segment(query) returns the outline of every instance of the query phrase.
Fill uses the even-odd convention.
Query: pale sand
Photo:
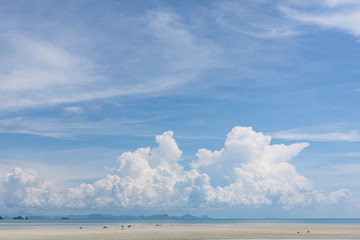
[[[95,239],[108,240],[112,239],[141,240],[183,240],[214,239],[280,239],[284,238],[291,239],[304,238],[309,239],[313,238],[324,239],[360,239],[360,225],[294,225],[241,225],[235,226],[213,225],[174,225],[148,226],[136,225],[129,228],[127,227],[123,228],[116,226],[111,226],[107,228],[99,227],[84,227],[81,229],[77,227],[65,228],[48,228],[26,229],[0,229],[0,239],[13,240],[21,240],[25,239],[29,240],[58,239],[72,239],[76,240],[85,239]]]

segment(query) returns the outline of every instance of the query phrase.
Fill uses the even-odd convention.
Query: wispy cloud
[[[296,29],[296,25],[295,23],[283,18],[281,12],[276,10],[273,4],[265,1],[252,1],[250,2],[221,2],[214,12],[215,17],[218,24],[228,30],[246,34],[258,38],[286,38],[298,35],[300,31]]]
[[[355,89],[348,91],[351,93],[355,93],[360,92],[360,89]]]
[[[96,36],[88,35],[88,41],[92,41],[87,51],[76,51],[76,47],[82,42],[71,42],[71,38],[67,39],[71,44],[59,44],[49,36],[38,38],[19,30],[0,34],[0,41],[7,47],[8,51],[0,57],[1,66],[0,71],[0,110],[11,110],[84,101],[128,95],[168,94],[175,89],[179,90],[183,85],[196,80],[199,73],[206,69],[215,67],[217,47],[212,43],[195,36],[175,13],[163,11],[151,11],[136,19],[123,17],[121,19],[129,24],[123,25],[113,22],[108,26],[115,29],[120,28],[125,31],[132,32],[127,40],[122,42],[127,46],[118,46],[116,38],[110,38],[114,47],[113,52],[117,53],[117,58],[115,62],[108,61],[106,67],[102,61],[93,60],[91,53],[96,49],[102,56],[98,59],[106,58],[107,51],[101,52],[103,46],[97,36],[111,34],[101,29],[96,29]],[[68,35],[60,33],[55,37],[64,38]],[[131,37],[137,40],[131,42]]]
[[[94,94],[95,90],[104,79],[97,71],[97,66],[90,60],[85,57],[79,56],[53,44],[51,42],[32,39],[20,34],[0,35],[1,40],[6,42],[9,47],[9,53],[0,57],[0,61],[2,64],[0,75],[0,109],[4,110],[15,109],[30,107],[41,105],[57,104],[78,101],[89,100],[95,97],[100,97],[101,94]],[[92,87],[85,87],[91,85]]]
[[[65,107],[64,110],[66,112],[76,114],[82,114],[84,111],[85,110],[81,107],[75,106],[71,106],[73,107]]]
[[[105,119],[97,121],[91,121],[83,119],[66,119],[48,118],[49,119],[40,118],[23,117],[7,118],[0,119],[0,132],[7,133],[16,133],[37,135],[47,137],[63,139],[72,139],[83,136],[94,135],[120,135],[143,136],[154,136],[155,134],[147,131],[141,127],[143,123],[150,122],[158,119],[159,118],[140,119],[142,120],[130,119]]]
[[[350,152],[342,154],[342,156],[349,157],[360,157],[360,152]]]
[[[314,25],[326,28],[332,28],[344,31],[356,37],[360,37],[360,26],[358,23],[360,20],[360,5],[359,1],[349,0],[322,0],[320,1],[276,1],[272,2],[262,1],[243,2],[239,3],[229,2],[222,2],[216,10],[216,19],[218,24],[229,30],[239,32],[258,38],[285,38],[292,37],[308,32],[303,27],[306,25]]]
[[[82,116],[85,110],[80,107],[68,107],[64,110],[69,113],[66,118],[39,118],[20,116],[22,117],[6,118],[0,119],[0,133],[15,133],[36,135],[45,137],[61,139],[75,139],[92,135],[108,135],[112,136],[117,135],[126,136],[149,137],[154,137],[157,133],[155,128],[151,130],[145,125],[162,119],[159,117],[152,117],[144,119],[113,119],[107,118],[97,121],[92,121],[86,118],[78,118],[79,115]],[[199,135],[195,136],[187,135],[177,135],[177,139],[194,140],[219,140],[224,141],[223,137],[207,135]]]
[[[304,24],[310,24],[319,26],[327,28],[332,28],[344,31],[356,37],[360,37],[360,25],[358,24],[360,21],[360,2],[351,0],[323,0],[325,1],[301,2],[303,3],[295,2],[297,4],[282,5],[278,8],[289,18],[298,21]]]
[[[323,129],[317,129],[313,127],[308,127],[310,128],[303,128],[287,130],[283,131],[279,131],[271,134],[274,138],[292,140],[298,140],[321,141],[338,141],[359,142],[360,140],[360,132],[356,130],[333,132],[335,131],[328,131],[322,132],[320,132],[325,130]]]
[[[358,163],[355,163],[351,164],[337,164],[333,166],[336,171],[333,172],[342,173],[343,175],[354,174],[360,174],[360,164]],[[360,185],[360,183],[357,181],[356,180],[354,184]],[[358,156],[359,158],[359,155]]]

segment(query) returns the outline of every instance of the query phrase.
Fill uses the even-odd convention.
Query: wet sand
[[[104,226],[94,227],[73,227],[18,229],[0,229],[0,239],[13,240],[21,240],[25,239],[30,240],[39,240],[50,239],[54,240],[61,239],[89,239],[116,240],[114,239],[139,240],[182,240],[227,239],[360,239],[360,225],[321,225],[315,224],[301,225],[286,224],[282,225],[233,225],[229,226],[223,225],[163,225],[159,226],[151,225],[137,225],[129,227],[113,226],[104,228]]]

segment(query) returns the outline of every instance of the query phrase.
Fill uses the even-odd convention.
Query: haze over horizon
[[[198,216],[207,215],[214,218],[319,217],[360,217],[360,113],[359,109],[360,85],[360,2],[353,0],[328,0],[308,1],[286,0],[265,1],[261,0],[219,1],[110,0],[105,2],[90,0],[66,1],[53,0],[49,1],[0,1],[0,215],[22,212],[31,212],[39,215],[109,213],[113,214],[148,215],[166,213],[179,216],[188,213]]]

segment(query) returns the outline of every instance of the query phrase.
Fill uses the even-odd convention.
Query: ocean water
[[[238,225],[277,224],[360,224],[360,218],[339,219],[335,218],[329,219],[219,219],[197,220],[0,220],[0,229],[13,228],[36,228],[59,227],[75,227],[98,226],[107,226],[150,225],[158,224],[165,225],[185,225],[189,224],[194,225],[194,224],[211,225]]]

